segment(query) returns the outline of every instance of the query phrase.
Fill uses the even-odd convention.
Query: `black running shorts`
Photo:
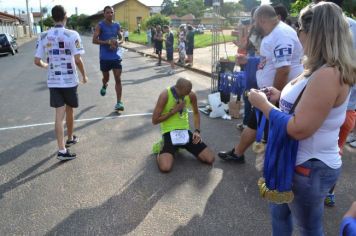
[[[170,49],[166,49],[167,59],[168,63],[169,62],[173,61],[173,48],[168,48]]]
[[[74,87],[68,88],[49,88],[50,92],[50,106],[56,108],[61,107],[65,105],[67,105],[71,107],[76,108],[78,107],[78,98],[77,89],[78,85]]]
[[[188,46],[186,50],[186,54],[189,55],[193,55],[193,49],[195,48]]]
[[[207,147],[205,143],[201,142],[197,144],[193,144],[192,139],[193,134],[192,133],[191,131],[187,131],[189,132],[189,143],[188,143],[184,145],[173,145],[171,139],[170,132],[163,134],[163,137],[164,145],[160,153],[161,154],[166,153],[170,153],[172,156],[178,149],[179,148],[183,148],[190,152],[191,153],[196,157]]]
[[[118,69],[122,70],[121,60],[119,59],[115,60],[100,60],[100,70],[103,72],[107,72],[113,69]]]

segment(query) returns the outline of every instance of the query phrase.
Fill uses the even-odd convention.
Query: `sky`
[[[107,5],[113,5],[119,2],[119,0],[100,0],[99,2],[94,0],[28,0],[29,4],[29,12],[32,8],[34,12],[39,12],[40,6],[41,1],[42,7],[46,7],[50,10],[54,5],[60,4],[64,6],[69,16],[75,13],[75,9],[77,6],[79,14],[85,14],[90,15],[95,13],[103,9]],[[22,11],[26,11],[26,0],[0,0],[0,11],[5,12],[6,10],[9,14],[13,14],[13,8],[17,9],[16,10],[16,14],[18,14],[18,8]],[[143,3],[149,6],[160,6],[163,0],[139,0]],[[268,3],[270,0],[262,0],[262,3]],[[228,0],[231,2],[238,2],[238,0]]]

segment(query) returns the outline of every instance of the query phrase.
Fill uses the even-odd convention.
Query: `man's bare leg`
[[[64,137],[64,131],[63,122],[65,114],[65,106],[63,106],[55,109],[55,130],[57,141],[58,146],[59,150],[65,150]]]
[[[174,158],[172,154],[168,153],[162,153],[157,156],[157,163],[159,168],[162,173],[169,173],[171,170],[173,166]]]

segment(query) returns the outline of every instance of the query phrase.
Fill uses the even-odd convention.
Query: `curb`
[[[175,63],[176,66],[199,73],[200,74],[211,77],[212,73],[192,67],[183,66],[177,63]],[[147,56],[153,58],[159,58],[155,55],[157,54],[148,53],[145,53],[141,51],[133,49],[133,48],[128,47],[124,45],[122,45],[122,47],[132,52],[135,52],[140,54],[144,56]],[[162,58],[162,61],[167,61],[166,59]]]
[[[31,42],[32,41],[36,40],[37,38],[38,37],[34,37],[30,38],[21,38],[25,40],[21,40],[17,39],[17,41],[16,39],[18,47],[22,47],[23,45]]]

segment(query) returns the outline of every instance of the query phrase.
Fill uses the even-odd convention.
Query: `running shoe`
[[[329,193],[326,197],[324,201],[324,205],[329,207],[333,207],[335,204],[335,194],[331,194]]]
[[[100,91],[101,96],[105,96],[106,95],[106,91],[107,85],[106,86],[102,86],[101,90]]]
[[[57,159],[61,160],[59,161],[64,161],[71,160],[76,158],[76,154],[74,153],[70,153],[69,148],[68,150],[67,148],[66,153],[64,153],[58,152],[57,157]]]
[[[73,135],[73,139],[71,140],[67,140],[65,146],[66,148],[71,146],[79,142],[79,138],[77,136]]]
[[[232,149],[231,151],[222,151],[218,153],[218,156],[222,159],[226,161],[234,161],[238,163],[245,163],[245,160],[244,155],[240,156],[238,156],[233,152],[236,150]]]
[[[352,141],[354,142],[349,143],[350,146],[354,148],[356,148],[356,141]]]
[[[355,141],[356,141],[356,134],[352,133],[350,133],[347,138],[346,141],[347,143],[351,143]]]
[[[115,110],[120,111],[124,111],[124,106],[122,102],[118,102],[115,106]]]

